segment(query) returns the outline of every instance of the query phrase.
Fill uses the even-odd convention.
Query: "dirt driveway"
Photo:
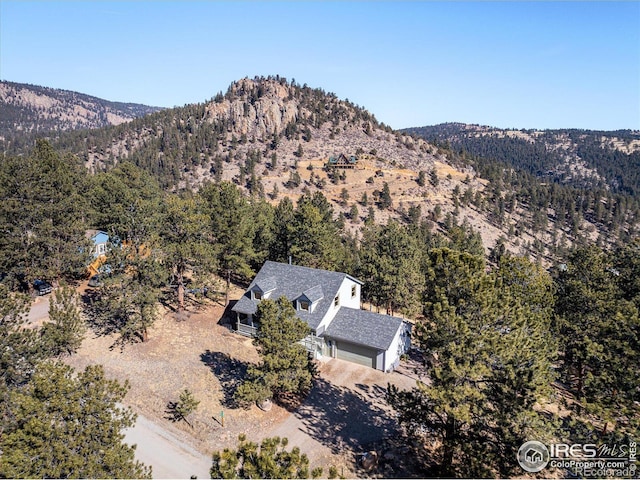
[[[97,336],[89,332],[79,351],[66,361],[79,370],[90,364],[102,364],[108,377],[130,382],[130,391],[123,402],[161,429],[165,429],[175,441],[183,442],[185,449],[194,449],[209,457],[213,451],[236,446],[239,433],[245,433],[250,440],[259,441],[263,438],[276,435],[288,438],[291,446],[297,445],[309,456],[313,467],[322,465],[326,476],[329,465],[335,465],[348,477],[354,476],[354,455],[398,434],[391,412],[384,402],[384,392],[389,381],[406,389],[416,384],[415,380],[399,373],[388,374],[335,359],[320,364],[320,374],[308,399],[294,413],[276,405],[267,413],[255,407],[246,410],[235,407],[231,398],[249,363],[258,361],[258,355],[250,339],[238,335],[219,323],[225,309],[216,303],[192,310],[180,321],[169,311],[150,329],[148,342],[113,348],[114,338]],[[198,409],[189,418],[190,426],[183,422],[173,423],[167,411],[167,404],[178,399],[180,392],[187,387],[200,402]],[[162,452],[158,450],[156,463],[159,467],[163,460]],[[143,460],[154,466],[152,455]]]
[[[336,359],[331,359],[320,363],[320,374],[306,400],[300,407],[268,434],[287,437],[292,445],[297,445],[309,455],[312,465],[335,465],[342,469],[341,473],[349,477],[354,476],[354,463],[356,455],[371,450],[388,450],[400,433],[391,410],[385,401],[386,386],[389,382],[405,390],[415,385],[415,379],[399,373],[386,374],[377,370]],[[396,465],[392,473],[400,473],[400,465]]]
[[[211,460],[210,456],[196,450],[187,443],[172,434],[167,425],[160,425],[139,414],[134,427],[125,431],[125,443],[137,445],[135,457],[146,465],[152,465],[152,472],[153,478],[162,479],[197,477],[201,479],[210,477]]]

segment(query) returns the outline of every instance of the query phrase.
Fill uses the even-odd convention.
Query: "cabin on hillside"
[[[358,157],[354,155],[348,157],[342,153],[337,157],[333,157],[335,156],[330,157],[328,162],[328,166],[333,167],[347,169],[352,169],[356,167],[358,163]]]

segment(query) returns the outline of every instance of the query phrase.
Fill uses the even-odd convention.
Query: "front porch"
[[[235,323],[236,331],[242,335],[249,337],[255,337],[256,335],[259,324],[254,318],[252,314],[248,314],[236,312],[236,321]]]
[[[236,312],[236,320],[234,324],[236,332],[247,337],[255,337],[259,326],[259,323],[252,314]],[[313,355],[313,357],[317,359],[323,356],[329,355],[323,338],[316,336],[314,331],[299,342],[304,346],[307,351]]]

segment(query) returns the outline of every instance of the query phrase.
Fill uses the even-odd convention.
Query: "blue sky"
[[[304,1],[298,2],[144,1],[39,2],[0,0],[0,79],[72,90],[111,100],[169,107],[206,101],[241,77],[277,74],[333,93],[364,107],[393,129],[455,121],[511,128],[535,128],[640,129],[640,2],[461,2]]]

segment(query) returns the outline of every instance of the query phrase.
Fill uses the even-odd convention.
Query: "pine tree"
[[[64,287],[56,290],[50,300],[49,315],[50,322],[45,322],[42,328],[43,343],[49,356],[69,355],[76,352],[83,340],[86,330],[86,326],[80,310],[78,295],[72,287]]]
[[[32,154],[27,157],[5,157],[0,164],[0,232],[0,272],[6,273],[13,286],[30,286],[35,279],[55,281],[61,278],[78,279],[89,262],[89,241],[85,238],[87,206],[85,196],[87,171],[72,157],[62,157],[44,140],[38,140]]]
[[[17,389],[9,393],[9,403],[10,419],[4,426],[3,433],[0,437],[0,475],[4,478],[151,478],[151,469],[134,459],[135,447],[122,443],[124,437],[123,430],[132,427],[135,422],[135,414],[120,405],[128,389],[128,384],[121,385],[116,381],[106,379],[101,366],[90,366],[75,376],[71,367],[57,363],[46,363],[40,366],[24,389]]]
[[[30,377],[35,368],[35,364],[46,357],[45,349],[41,347],[37,330],[23,328],[26,316],[30,307],[30,299],[27,295],[11,292],[4,283],[0,283],[0,392],[3,386],[14,387],[24,384]]]
[[[212,465],[210,473],[212,478],[235,479],[267,478],[296,479],[309,478],[309,461],[307,455],[302,453],[298,447],[293,447],[291,451],[287,451],[288,439],[276,437],[263,439],[260,445],[247,441],[245,435],[241,434],[238,439],[239,443],[237,449],[226,449],[214,452]]]
[[[327,200],[319,191],[312,195],[306,195],[300,198],[298,205],[294,213],[290,230],[290,247],[289,251],[294,260],[298,264],[320,269],[335,270],[342,256],[343,247],[340,238],[340,230],[336,222],[333,218],[333,210]]]
[[[293,239],[293,229],[294,207],[289,197],[284,197],[278,204],[275,210],[273,228],[274,236],[273,241],[270,247],[269,259],[281,262],[286,262],[290,254],[290,250]]]
[[[342,206],[345,206],[350,197],[349,194],[348,190],[346,188],[342,188],[340,195],[340,202]]]
[[[252,199],[250,202],[250,218],[253,225],[252,248],[253,254],[250,259],[250,265],[253,271],[261,267],[268,258],[273,244],[275,240],[275,213],[276,209],[270,203],[263,199]]]
[[[200,403],[200,401],[195,398],[192,392],[185,388],[180,394],[178,402],[170,402],[169,407],[170,410],[173,414],[173,420],[176,421],[183,420],[190,426],[192,426],[187,419],[189,415],[196,411]]]
[[[429,180],[431,184],[433,187],[437,187],[439,184],[439,179],[437,173],[435,169],[432,169],[430,173],[430,177]]]
[[[421,206],[419,205],[411,205],[408,210],[407,215],[407,220],[409,224],[414,225],[419,225],[422,214]]]
[[[496,273],[486,273],[483,260],[466,253],[439,248],[429,252],[425,294],[425,320],[417,324],[414,333],[422,352],[426,368],[422,373],[432,381],[428,384],[418,381],[418,386],[407,392],[389,386],[389,402],[398,410],[400,423],[412,431],[418,428],[426,430],[426,440],[437,444],[437,469],[432,473],[443,476],[484,477],[494,475],[505,477],[520,471],[515,456],[506,452],[515,452],[524,441],[534,438],[543,441],[549,440],[555,429],[534,406],[548,395],[554,346],[550,333],[550,306],[539,307],[541,299],[549,299],[549,277],[526,261],[504,263]]]
[[[206,205],[199,196],[186,195],[182,196],[173,195],[166,197],[162,219],[160,236],[163,255],[163,263],[172,277],[172,281],[176,286],[178,310],[185,310],[185,282],[187,273],[191,272],[196,279],[200,276],[206,276],[216,263],[215,252],[212,245],[214,238]]]
[[[290,394],[297,395],[305,393],[310,389],[314,368],[308,352],[299,342],[309,334],[310,328],[305,322],[298,318],[290,301],[285,296],[275,300],[266,299],[261,301],[256,314],[259,325],[255,341],[261,360],[259,364],[249,368],[245,382],[237,389],[235,397],[239,404],[245,405],[272,398],[281,399]]]
[[[256,256],[253,246],[253,240],[256,234],[256,227],[253,216],[255,210],[243,196],[240,190],[234,185],[228,182],[223,182],[215,185],[210,184],[203,187],[199,193],[205,202],[209,225],[211,225],[211,245],[219,274],[227,280],[227,292],[230,285],[231,277],[245,281],[254,274],[252,263]]]
[[[637,289],[640,259],[638,244],[635,242],[612,253],[593,247],[577,249],[569,257],[565,270],[560,272],[556,281],[557,294],[556,315],[562,356],[561,371],[563,379],[579,400],[584,410],[579,407],[577,413],[593,415],[597,420],[605,424],[604,430],[614,428],[634,432],[638,427],[638,408],[640,381],[636,372],[640,357],[640,324]]]
[[[409,234],[406,228],[402,227],[395,221],[390,221],[384,226],[367,225],[363,231],[361,245],[359,252],[360,260],[358,275],[364,281],[363,292],[364,297],[386,307],[387,313],[391,314],[396,311],[401,311],[406,315],[412,316],[418,312],[424,283],[424,277],[419,268],[422,262],[422,254],[415,239]]]
[[[374,209],[371,205],[368,209],[368,211],[367,216],[365,220],[365,225],[371,225],[375,224],[375,213]]]
[[[445,227],[447,231],[447,236],[449,239],[449,247],[454,250],[463,251],[467,252],[479,257],[484,257],[484,248],[481,235],[476,231],[465,221],[465,223],[458,225],[454,218],[451,221],[446,223]]]
[[[378,203],[379,208],[384,210],[390,208],[392,204],[392,200],[389,187],[387,182],[384,182],[382,191],[381,191]]]
[[[161,264],[157,247],[147,245],[136,248],[134,245],[110,248],[106,261],[110,268],[109,272],[102,275],[104,285],[99,288],[94,299],[88,307],[89,321],[100,334],[118,333],[117,343],[122,344],[147,341],[149,329],[158,318],[161,289],[166,283],[167,276],[166,267]]]
[[[353,223],[358,223],[359,219],[359,211],[357,206],[354,202],[351,207],[349,213],[349,217]]]
[[[90,213],[93,225],[126,242],[141,245],[157,235],[161,212],[162,192],[156,180],[147,172],[128,162],[122,162],[115,168],[106,173],[99,173],[91,178],[91,185],[88,197],[90,201]]]

